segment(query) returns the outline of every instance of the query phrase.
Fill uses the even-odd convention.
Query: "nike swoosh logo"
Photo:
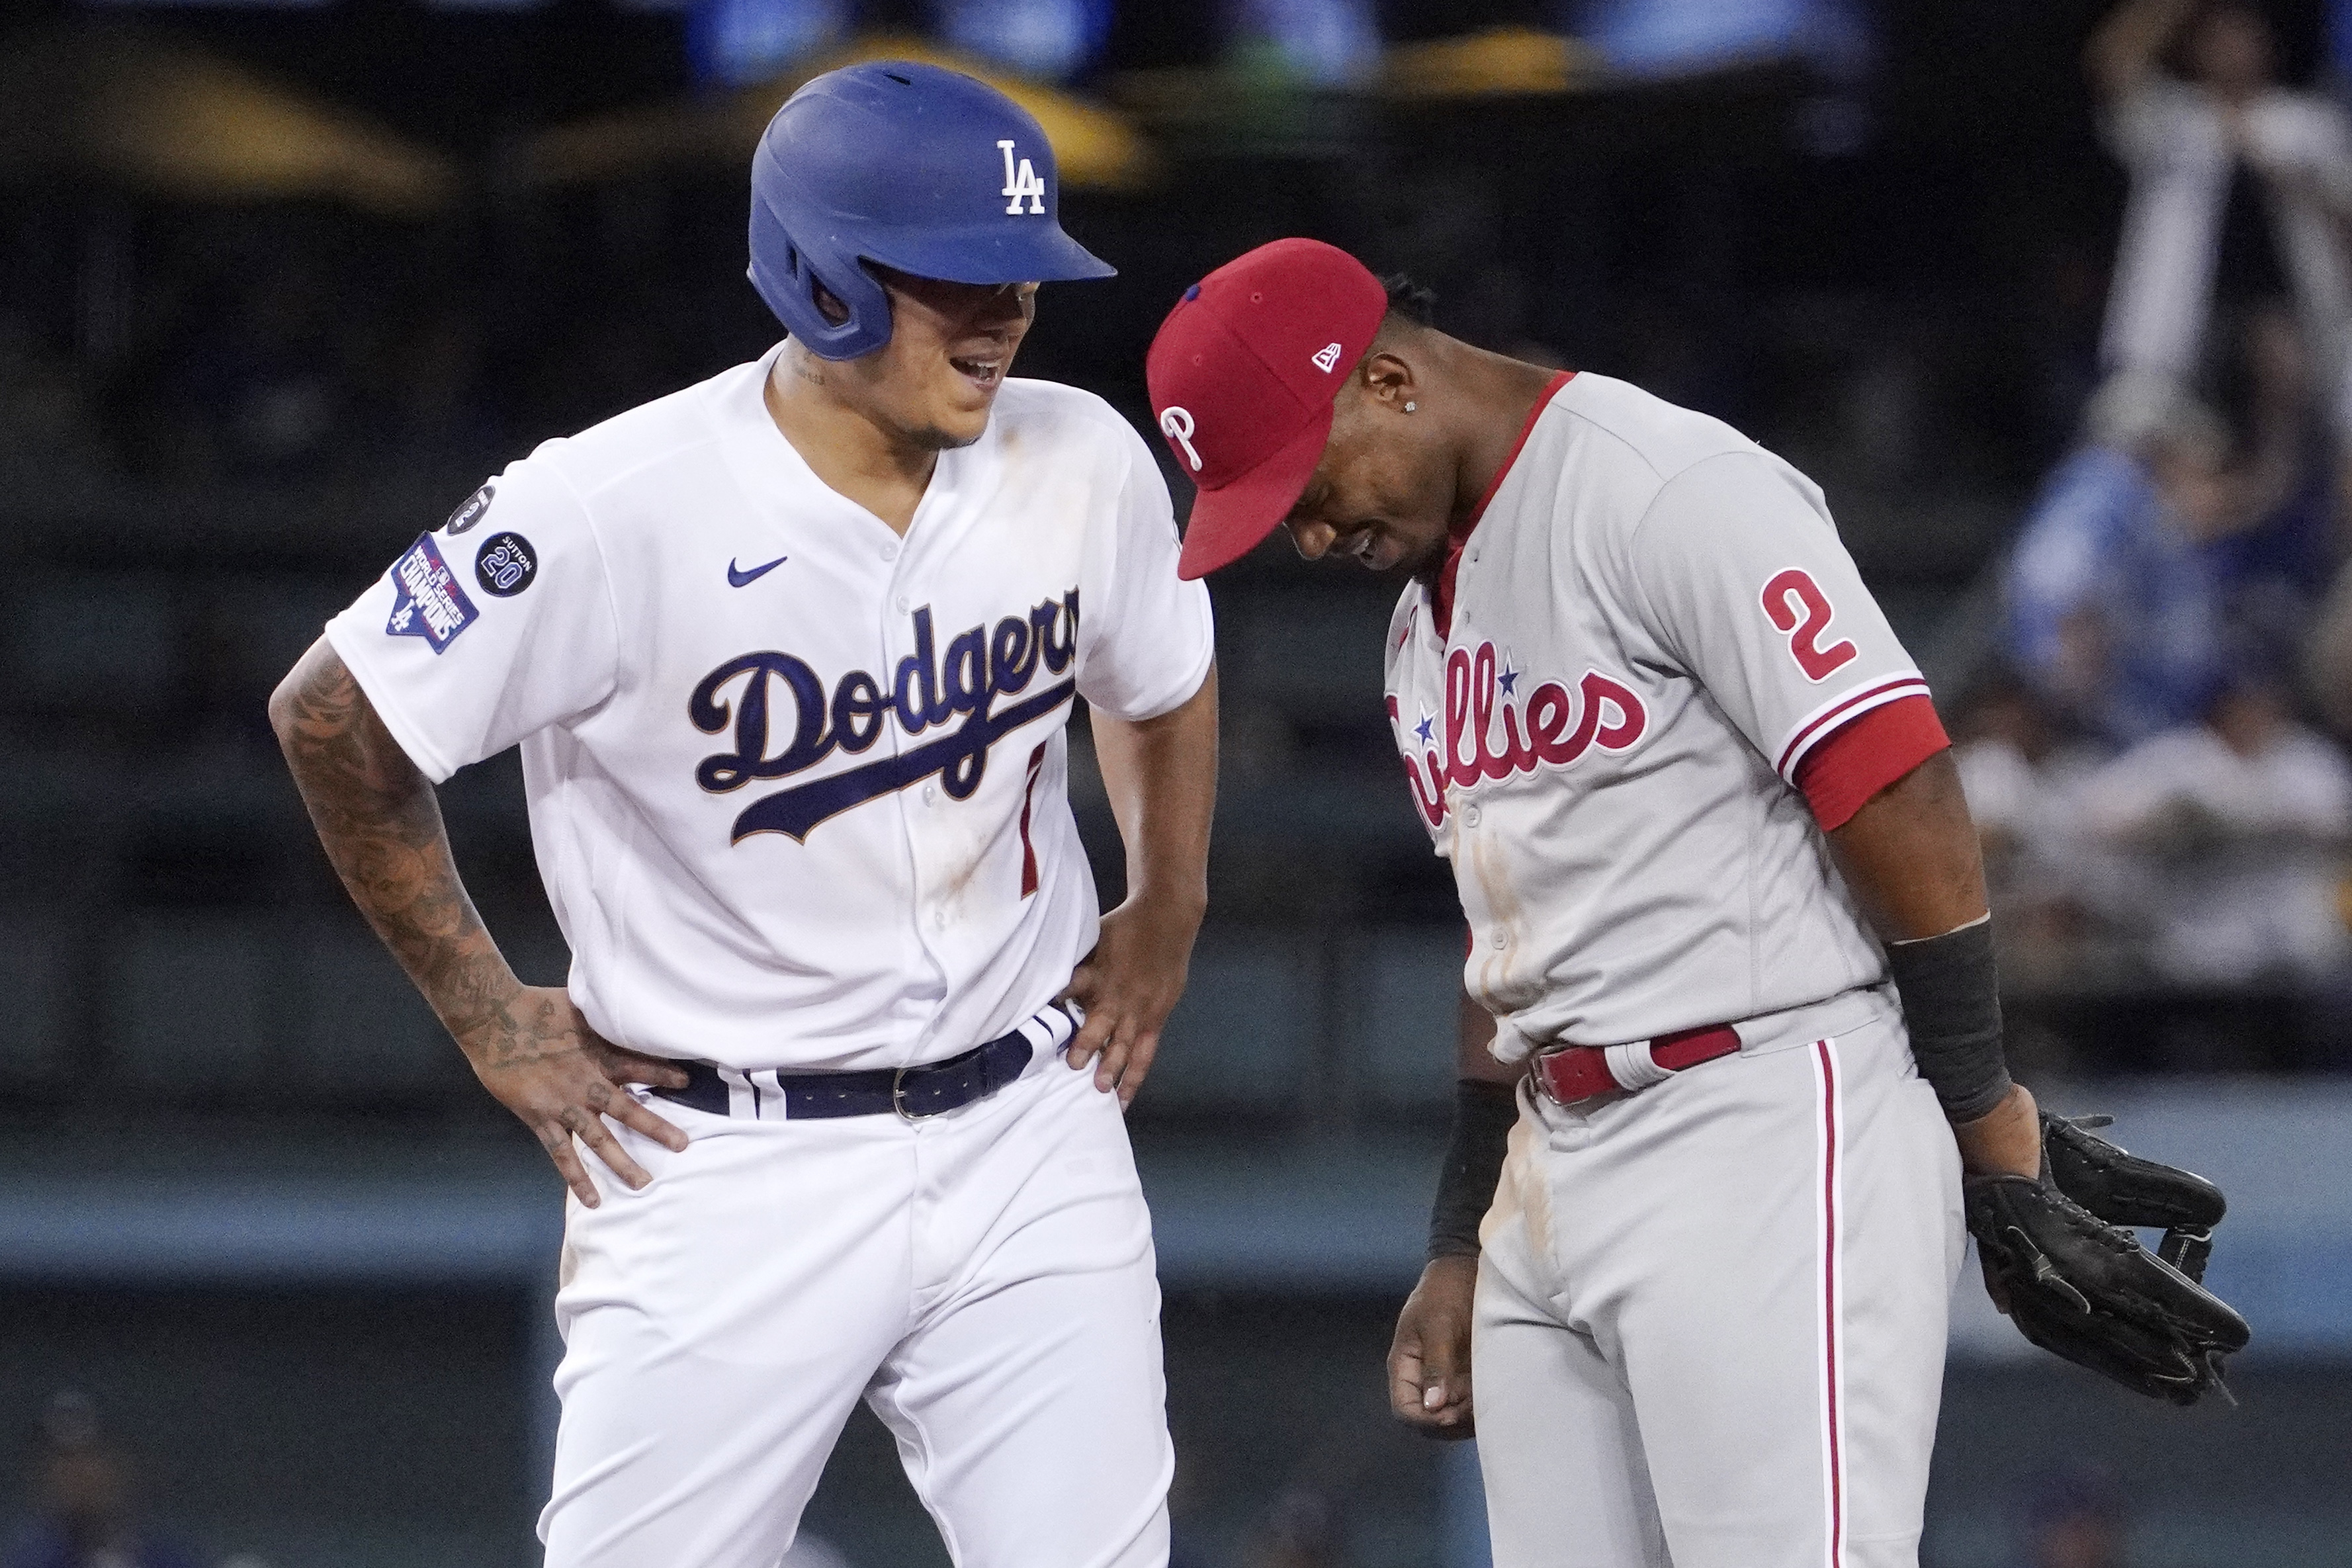
[[[730,557],[728,571],[728,577],[730,586],[740,588],[749,584],[787,560],[788,556],[781,556],[772,561],[747,571],[739,569]]]

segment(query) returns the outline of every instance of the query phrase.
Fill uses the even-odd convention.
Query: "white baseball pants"
[[[1931,1089],[1916,1075],[1898,1015],[1879,1003],[1867,1021],[1829,1038],[1779,1039],[1687,1070],[1645,1090],[1562,1107],[1526,1094],[1484,1240],[1475,1305],[1472,1384],[1496,1568],[1915,1568],[1942,1376],[1948,1305],[1964,1244],[1957,1150]]]
[[[802,1511],[856,1400],[864,1397],[896,1436],[906,1469],[960,1568],[1164,1568],[1168,1553],[1165,1496],[1171,1471],[1150,1226],[1118,1103],[1053,1055],[991,1098],[918,1124],[890,1115],[792,1121],[724,1117],[651,1100],[693,1140],[680,1154],[625,1131],[620,1135],[654,1180],[634,1194],[597,1164],[602,1207],[570,1206],[557,1311],[567,1350],[555,1380],[562,1402],[552,1497],[539,1522],[549,1568],[773,1568],[793,1541]]]

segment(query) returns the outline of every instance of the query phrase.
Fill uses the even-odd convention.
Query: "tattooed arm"
[[[270,719],[322,844],[347,890],[465,1053],[484,1086],[531,1129],[574,1194],[590,1207],[600,1198],[572,1144],[576,1137],[633,1188],[650,1179],[603,1120],[610,1118],[676,1150],[686,1147],[686,1136],[619,1088],[633,1083],[681,1087],[686,1075],[674,1065],[614,1046],[596,1035],[561,988],[526,987],[516,977],[485,928],[457,871],[431,784],[395,742],[339,656],[322,637],[281,682],[269,701]]]

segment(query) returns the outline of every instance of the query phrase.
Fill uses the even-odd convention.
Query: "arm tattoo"
[[[457,871],[432,785],[395,742],[345,666],[322,638],[288,678],[271,701],[272,720],[287,759],[329,858],[352,899],[455,1037],[483,1068],[511,1066],[534,1055],[541,1026],[562,1021],[515,1016],[518,983],[480,919]]]

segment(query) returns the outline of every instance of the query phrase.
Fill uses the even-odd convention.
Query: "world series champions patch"
[[[395,590],[395,602],[386,626],[386,635],[422,637],[436,655],[478,618],[479,612],[466,595],[429,534],[422,535],[393,566],[390,575]]]

